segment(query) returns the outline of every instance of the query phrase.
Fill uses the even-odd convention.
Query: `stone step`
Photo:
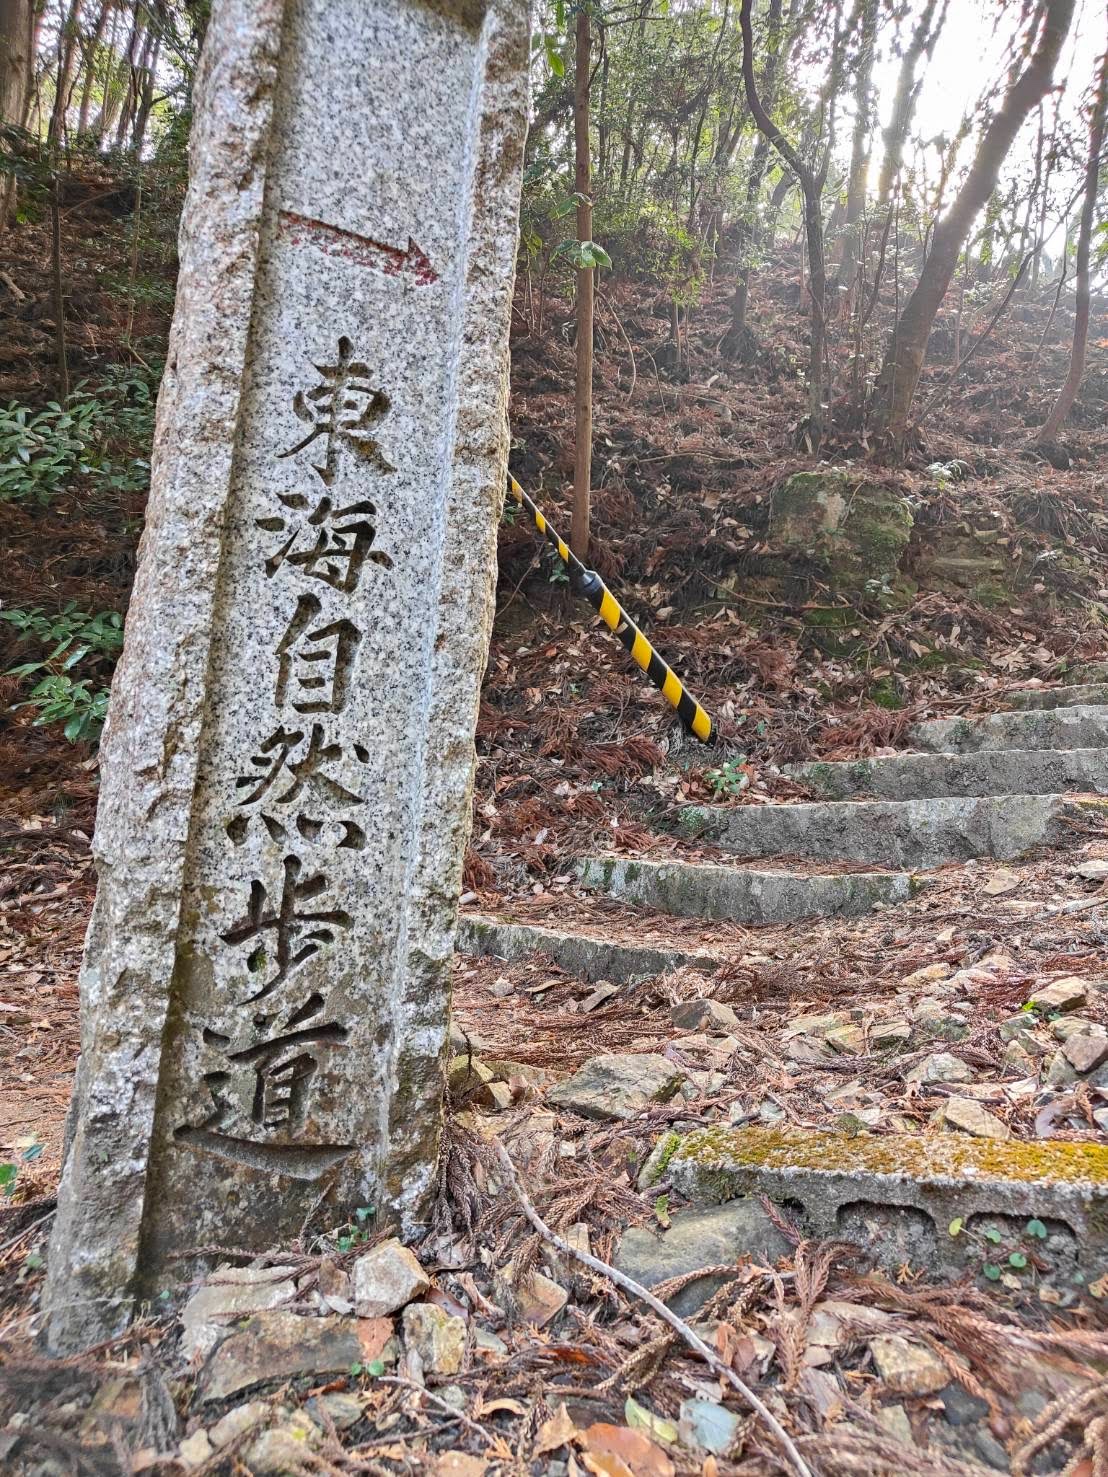
[[[916,725],[908,732],[911,748],[931,753],[973,753],[1010,750],[1043,750],[1108,748],[1108,706],[1076,705],[1071,707],[1038,709],[993,714],[977,719],[958,718],[929,720]]]
[[[981,1233],[990,1226],[1001,1232],[999,1262],[1021,1247],[1047,1262],[1044,1280],[1072,1282],[1074,1272],[1101,1274],[1108,1238],[1108,1145],[1061,1141],[1015,1142],[949,1133],[929,1135],[848,1135],[805,1128],[711,1127],[687,1133],[668,1161],[665,1176],[694,1203],[718,1205],[741,1195],[762,1195],[788,1205],[805,1235],[865,1244],[880,1264],[895,1271],[903,1262],[941,1274],[980,1272],[983,1260]],[[1047,1235],[1028,1238],[1027,1221],[1036,1219]]]
[[[887,872],[877,873],[854,872],[806,875],[779,870],[757,871],[722,865],[620,858],[586,858],[577,867],[582,882],[625,902],[680,916],[732,921],[752,925],[780,924],[812,917],[857,916],[909,899],[916,887],[908,873]]]
[[[632,944],[607,938],[586,929],[569,931],[473,914],[459,914],[455,944],[460,953],[478,957],[495,957],[511,964],[537,954],[545,955],[566,972],[588,981],[606,980],[616,983],[630,983],[680,968],[690,968],[705,973],[714,973],[726,960],[701,948],[689,949],[679,944]]]
[[[1061,794],[1069,791],[1108,793],[1108,747],[1064,750],[1008,750],[963,754],[906,754],[845,762],[818,762],[785,766],[785,774],[830,800],[846,800],[857,797],[905,801],[940,797]]]
[[[685,832],[747,858],[788,857],[855,862],[916,869],[979,857],[1010,861],[1038,847],[1072,842],[1069,823],[1076,819],[1087,829],[1108,827],[1108,803],[1097,797],[1022,794],[1014,796],[890,801],[821,802],[792,805],[748,805],[736,807],[690,807],[682,812],[681,823]]]
[[[1019,709],[1050,709],[1081,705],[1108,705],[1108,683],[1090,683],[1079,685],[1032,688],[1014,691],[1006,695],[1006,700],[1011,707]]]

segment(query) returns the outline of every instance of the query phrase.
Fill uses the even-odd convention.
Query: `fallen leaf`
[[[580,1434],[574,1422],[567,1412],[566,1405],[562,1402],[554,1415],[540,1426],[532,1453],[534,1457],[546,1454],[572,1442]]]
[[[459,1451],[447,1451],[439,1455],[434,1469],[435,1477],[484,1477],[488,1467],[486,1459]]]
[[[658,1415],[628,1396],[625,1402],[625,1419],[630,1429],[639,1431],[667,1445],[673,1445],[678,1440],[678,1429],[676,1424]]]
[[[658,1446],[644,1435],[625,1426],[617,1426],[606,1423],[594,1423],[581,1434],[585,1448],[582,1457],[586,1468],[598,1477],[674,1477],[675,1470],[673,1462]]]

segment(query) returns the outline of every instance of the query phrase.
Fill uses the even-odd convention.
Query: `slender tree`
[[[1039,443],[1053,442],[1071,410],[1084,374],[1091,304],[1090,252],[1108,111],[1108,48],[1099,60],[1094,95],[1090,111],[1088,156],[1086,165],[1082,209],[1079,223],[1076,253],[1076,294],[1074,327],[1069,370],[1066,380],[1038,436]]]
[[[878,384],[874,408],[877,429],[896,455],[903,455],[913,398],[922,370],[930,330],[957,265],[959,255],[976,217],[988,202],[1009,149],[1024,120],[1046,94],[1073,15],[1075,0],[1038,0],[1033,25],[1037,38],[1023,68],[1015,75],[1000,106],[985,129],[972,166],[957,196],[935,228],[930,250],[917,283],[895,327]]]
[[[813,450],[817,449],[823,433],[823,365],[825,334],[826,274],[821,200],[829,161],[829,150],[824,150],[822,164],[809,165],[767,112],[759,95],[754,70],[751,12],[753,0],[741,0],[740,24],[743,40],[742,70],[748,105],[760,131],[779,154],[800,185],[804,206],[804,223],[809,263],[808,289],[811,303],[809,357],[809,402],[808,431]]]
[[[592,403],[594,287],[593,267],[580,265],[576,278],[575,467],[571,523],[571,548],[578,557],[587,562],[591,513]],[[579,243],[592,242],[591,170],[589,147],[589,100],[591,45],[591,26],[588,11],[582,3],[576,16],[574,115],[575,188],[577,201],[576,222]]]
[[[35,0],[0,0],[0,124],[20,130],[26,128],[32,92],[36,21]],[[9,168],[0,172],[0,230],[5,226],[15,200],[16,176]]]

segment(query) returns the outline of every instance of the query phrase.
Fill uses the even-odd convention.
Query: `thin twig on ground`
[[[787,1432],[761,1399],[696,1333],[690,1326],[647,1288],[602,1260],[576,1248],[554,1232],[540,1217],[521,1185],[513,1162],[502,1144],[494,1140],[496,1152],[525,1216],[540,1237],[561,1254],[570,1257],[611,1282],[628,1294],[641,1300],[695,1351],[718,1377],[730,1384],[761,1420],[780,1447],[797,1477],[813,1477],[812,1472]]]

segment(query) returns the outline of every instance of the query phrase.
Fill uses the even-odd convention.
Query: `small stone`
[[[179,1460],[187,1468],[199,1467],[214,1454],[215,1449],[206,1430],[200,1429],[181,1442],[178,1453]]]
[[[731,1449],[743,1425],[743,1418],[716,1402],[698,1398],[681,1401],[678,1425],[678,1440],[687,1448],[704,1451],[714,1455],[723,1456]]]
[[[997,1027],[998,1035],[1002,1041],[1008,1041],[1030,1032],[1035,1024],[1035,1020],[1031,1013],[1024,1011],[1003,1020]]]
[[[1002,1060],[1006,1066],[1021,1076],[1026,1076],[1036,1071],[1035,1060],[1017,1038],[1007,1043],[1002,1054]]]
[[[494,1072],[481,1060],[475,1056],[459,1054],[451,1058],[447,1071],[447,1084],[449,1092],[457,1103],[465,1102],[482,1106],[489,1106],[487,1087],[494,1079]]]
[[[865,1051],[865,1035],[862,1029],[855,1025],[848,1024],[834,1027],[826,1032],[823,1038],[832,1049],[841,1054],[860,1055]]]
[[[484,1477],[488,1470],[488,1462],[486,1458],[477,1456],[458,1450],[442,1452],[437,1458],[433,1469],[434,1477]]]
[[[600,1054],[590,1059],[570,1078],[557,1085],[547,1095],[548,1102],[590,1118],[604,1120],[622,1120],[631,1117],[653,1102],[664,1102],[674,1097],[686,1075],[665,1057],[651,1053]]]
[[[681,1030],[694,1032],[701,1031],[726,1032],[738,1024],[738,1017],[731,1007],[708,997],[679,1002],[672,1006],[669,1013],[671,1022]]]
[[[953,972],[950,964],[943,962],[939,962],[922,967],[900,981],[900,988],[911,990],[923,985],[946,979]]]
[[[911,1025],[906,1021],[898,1018],[874,1023],[869,1032],[870,1045],[877,1049],[886,1049],[910,1042],[912,1032]]]
[[[238,1267],[225,1263],[216,1269],[183,1307],[180,1317],[182,1328],[180,1351],[186,1359],[207,1356],[224,1335],[231,1321],[247,1314],[271,1309],[295,1297],[294,1268],[286,1266],[266,1267]]]
[[[329,1421],[339,1431],[348,1430],[360,1420],[364,1413],[362,1402],[354,1396],[344,1392],[334,1392],[311,1398],[306,1404],[305,1409],[322,1431],[327,1431]]]
[[[232,1408],[212,1427],[209,1433],[213,1445],[216,1449],[221,1449],[270,1417],[273,1413],[268,1401],[254,1400]]]
[[[353,1321],[336,1316],[312,1317],[274,1310],[255,1314],[244,1327],[229,1334],[210,1356],[201,1376],[201,1398],[204,1402],[224,1399],[254,1385],[304,1375],[344,1373],[363,1358],[363,1348]]]
[[[473,1347],[476,1352],[492,1360],[498,1361],[506,1356],[509,1352],[508,1345],[494,1333],[476,1324],[473,1334]]]
[[[675,1211],[670,1228],[660,1235],[645,1227],[630,1227],[624,1232],[615,1264],[617,1268],[649,1288],[663,1281],[710,1265],[732,1263],[745,1253],[767,1266],[789,1252],[789,1244],[757,1200],[749,1197],[708,1209]],[[686,1317],[696,1312],[727,1278],[717,1276],[695,1279],[668,1300],[674,1311]]]
[[[484,1087],[483,1092],[486,1096],[486,1106],[494,1112],[500,1112],[512,1106],[514,1100],[511,1088],[508,1084],[501,1082],[491,1082]]]
[[[1104,1133],[1108,1133],[1108,1108],[1094,1109],[1092,1116],[1098,1128]]]
[[[424,1370],[431,1373],[451,1375],[460,1372],[466,1336],[466,1323],[464,1319],[450,1314],[437,1305],[425,1303],[412,1303],[405,1308],[402,1316],[405,1347],[418,1355]]]
[[[1067,1086],[1077,1081],[1077,1072],[1060,1049],[1053,1054],[1043,1075],[1043,1082],[1050,1087]]]
[[[914,1444],[911,1426],[904,1406],[900,1404],[891,1404],[877,1408],[874,1412],[875,1419],[893,1439],[904,1445]]]
[[[1029,1004],[1042,1013],[1067,1012],[1078,1009],[1087,1003],[1090,986],[1087,981],[1079,977],[1065,977],[1035,990],[1029,998]]]
[[[619,993],[618,986],[609,982],[600,982],[591,993],[580,1002],[580,1011],[584,1013],[590,1013]]]
[[[257,1477],[284,1477],[290,1472],[304,1471],[306,1453],[318,1445],[322,1437],[322,1432],[303,1410],[289,1413],[281,1424],[264,1432],[248,1445],[243,1455],[244,1465]]]
[[[358,1258],[353,1267],[353,1282],[355,1311],[360,1318],[375,1318],[390,1314],[418,1298],[429,1288],[430,1282],[413,1253],[396,1238],[390,1238]]]
[[[973,1072],[964,1061],[950,1053],[943,1052],[931,1055],[918,1064],[909,1074],[910,1080],[917,1080],[927,1083],[947,1083],[966,1082],[972,1080]]]
[[[522,1321],[541,1329],[562,1311],[568,1300],[568,1293],[561,1285],[542,1273],[534,1270],[511,1289]]]
[[[1073,1036],[1063,1044],[1062,1052],[1077,1073],[1083,1075],[1094,1070],[1108,1060],[1108,1037],[1100,1035],[1083,1034]]]
[[[1086,880],[1102,882],[1108,879],[1108,860],[1100,859],[1092,859],[1079,864],[1075,869],[1076,875]]]
[[[1074,1015],[1060,1017],[1050,1023],[1050,1030],[1055,1039],[1061,1042],[1065,1042],[1072,1036],[1084,1034],[1093,1035],[1105,1035],[1104,1027],[1084,1017]]]
[[[951,1376],[944,1364],[929,1350],[898,1335],[879,1335],[869,1340],[869,1348],[879,1375],[888,1390],[893,1394],[915,1396],[935,1394],[950,1382]]]
[[[948,1385],[943,1394],[943,1406],[947,1422],[953,1426],[976,1425],[988,1417],[988,1407],[986,1403],[970,1393],[960,1384],[955,1381]]]
[[[983,886],[981,891],[989,896],[1000,896],[1013,891],[1020,886],[1020,876],[1002,868],[993,872]]]
[[[1009,1128],[973,1099],[965,1097],[951,1097],[942,1108],[942,1126],[949,1126],[977,1137],[1005,1140],[1011,1137]]]
[[[680,1143],[680,1135],[671,1130],[661,1134],[639,1172],[636,1182],[637,1187],[640,1191],[650,1188],[661,1178],[670,1159]]]

